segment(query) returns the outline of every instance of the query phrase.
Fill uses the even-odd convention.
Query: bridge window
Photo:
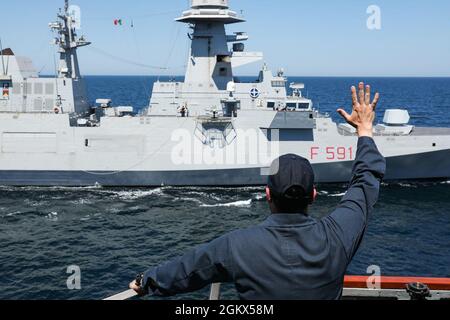
[[[272,81],[272,87],[285,87],[285,82],[283,81]]]
[[[295,110],[297,105],[295,104],[297,103],[287,103],[286,106],[287,109],[290,110]]]

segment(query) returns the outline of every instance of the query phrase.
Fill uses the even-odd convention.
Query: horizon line
[[[365,75],[367,76],[361,75],[286,75],[286,77],[294,77],[317,78],[450,78],[450,75]],[[107,76],[112,77],[152,77],[171,78],[175,77],[179,78],[181,77],[185,77],[185,75],[172,75],[136,74],[85,74],[81,77],[103,77]],[[236,78],[253,78],[257,77],[257,75],[237,75]],[[43,74],[38,76],[51,77],[55,77],[55,74]]]

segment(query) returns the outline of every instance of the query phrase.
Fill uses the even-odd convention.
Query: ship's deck
[[[442,128],[422,127],[415,127],[412,132],[411,135],[414,136],[422,136],[437,135],[435,136],[444,135],[450,135],[450,128]]]
[[[450,128],[446,128],[420,127],[414,127],[412,131],[408,136],[450,136]],[[338,128],[339,135],[340,134],[344,136],[357,136],[356,132],[349,132],[341,128]],[[376,131],[374,131],[374,136],[397,136],[394,134],[386,134]],[[403,135],[397,135],[400,136],[405,136]]]
[[[450,278],[430,278],[408,277],[391,277],[381,276],[377,277],[371,276],[346,276],[344,282],[343,300],[450,300]],[[115,301],[126,300],[136,297],[137,293],[133,290],[128,290],[103,300],[111,300]],[[221,299],[221,283],[216,283],[211,286],[209,301],[217,301]]]

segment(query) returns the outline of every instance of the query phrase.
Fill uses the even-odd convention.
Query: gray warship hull
[[[190,171],[161,171],[157,172],[145,171],[111,172],[106,171],[91,173],[83,171],[0,171],[0,185],[15,186],[37,186],[88,187],[93,186],[116,187],[146,187],[177,186],[181,187],[190,186],[207,187],[262,186],[267,183],[267,178],[260,174],[264,168],[251,168],[249,169],[221,169]],[[450,175],[450,168],[447,164],[450,154],[450,150],[413,155],[393,157],[387,158],[387,173],[384,181],[446,180]],[[347,183],[351,177],[352,161],[335,164],[319,164],[313,165],[317,183]],[[421,165],[418,169],[417,163],[429,163],[428,167]]]
[[[264,63],[255,82],[241,83],[234,75],[234,69],[263,59],[262,53],[245,51],[244,41],[249,40],[245,32],[227,34],[224,26],[245,21],[229,8],[227,0],[192,0],[192,6],[176,20],[188,25],[191,44],[184,82],[158,82],[154,84],[149,108],[137,116],[129,106],[113,106],[110,99],[98,99],[95,106],[89,105],[86,87],[78,66],[77,49],[91,44],[76,34],[77,17],[72,15],[68,0],[65,0],[65,8],[58,13],[56,22],[50,24],[51,29],[58,34],[55,40],[60,56],[55,78],[40,78],[29,59],[16,56],[11,49],[1,50],[0,94],[0,185],[21,186],[90,186],[99,185],[111,187],[141,186],[146,187],[173,186],[248,186],[266,184],[269,165],[280,155],[294,153],[309,159],[316,171],[316,183],[345,183],[349,181],[353,162],[357,151],[357,138],[354,129],[344,124],[337,124],[314,108],[313,101],[302,96],[303,84],[289,83],[282,69],[274,75]],[[410,124],[407,110],[387,110],[383,123],[376,126],[374,132],[376,143],[388,162],[386,180],[447,179],[450,175],[450,129],[428,128],[416,128]],[[293,95],[286,94],[289,86]]]
[[[306,141],[285,138],[270,142],[263,133],[259,138],[265,144],[274,144],[273,150],[256,148],[260,155],[253,163],[247,158],[239,164],[236,157],[229,164],[225,159],[226,154],[238,150],[251,150],[255,147],[251,141],[237,139],[220,149],[225,153],[217,157],[215,148],[200,142],[194,133],[199,123],[195,118],[179,118],[175,120],[161,116],[153,126],[154,117],[147,116],[120,118],[104,118],[101,127],[71,127],[69,116],[30,114],[18,116],[11,114],[0,116],[0,185],[23,186],[135,186],[155,187],[164,186],[238,186],[265,185],[267,178],[266,171],[272,161],[281,154],[296,153],[310,160],[315,170],[317,183],[345,183],[349,181],[357,145],[357,137],[352,134],[344,134],[330,118],[315,118],[315,128],[301,130]],[[450,129],[416,129],[407,136],[376,135],[375,140],[387,160],[387,171],[386,180],[406,180],[445,179],[450,177]],[[267,111],[261,117],[261,111],[244,117],[253,121],[234,122],[235,129],[248,132],[256,126],[271,127],[279,112]],[[180,159],[179,147],[184,150],[186,145],[192,145]],[[205,155],[215,155],[212,161],[205,161]],[[178,139],[180,135],[186,136],[186,141]],[[177,130],[181,130],[178,135],[169,135]],[[203,155],[199,162],[194,160]],[[46,123],[44,131],[41,123]],[[31,120],[37,117],[41,121]],[[344,160],[339,160],[339,153]],[[198,148],[193,147],[198,142]]]

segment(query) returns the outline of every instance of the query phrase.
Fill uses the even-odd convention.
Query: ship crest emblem
[[[256,99],[260,96],[260,93],[258,89],[257,88],[253,88],[252,90],[251,88],[250,94],[251,98]]]

